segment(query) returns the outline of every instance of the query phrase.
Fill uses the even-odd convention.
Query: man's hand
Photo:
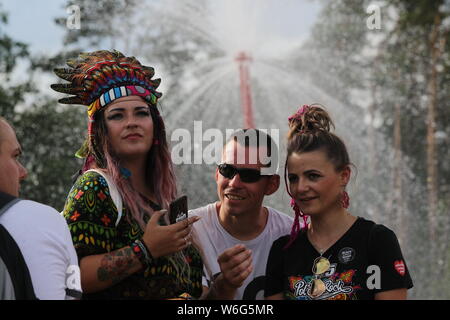
[[[219,256],[218,261],[223,277],[227,285],[231,287],[236,289],[240,287],[252,271],[253,270],[252,261],[252,255],[251,251],[247,249],[244,245],[240,244],[226,250]]]
[[[237,289],[242,286],[243,283],[253,270],[252,259],[252,253],[244,245],[240,244],[226,250],[219,256],[218,261],[220,267],[221,273],[214,281],[211,287],[205,296],[206,299],[234,299]]]

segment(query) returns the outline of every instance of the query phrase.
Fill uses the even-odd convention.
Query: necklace
[[[321,247],[323,248],[323,243],[324,242],[316,241],[315,240],[311,229],[312,225],[310,225],[307,231],[308,239],[313,246],[316,250],[321,256],[338,241],[344,236],[353,225],[357,219],[356,217],[351,216],[351,214],[347,213],[346,217],[350,217],[349,221],[345,222],[344,223],[343,227],[341,228],[341,232],[339,232],[327,242],[328,247],[324,249],[322,249],[317,246],[318,242],[320,242],[322,245]]]
[[[322,256],[323,252],[321,252],[321,255],[314,260],[312,269],[313,277],[310,283],[308,294],[311,298],[315,299],[319,297],[326,292],[327,288],[325,282],[321,278],[326,277],[326,273],[330,270],[331,265],[329,259]]]
[[[314,248],[320,255],[321,256],[326,252],[328,248],[319,248],[315,242],[312,238],[310,234],[308,237],[308,239],[309,241]]]

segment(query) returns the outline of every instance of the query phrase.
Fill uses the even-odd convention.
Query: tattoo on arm
[[[107,281],[111,281],[113,284],[117,284],[127,277],[135,272],[140,269],[140,263],[136,256],[130,247],[125,247],[125,248],[117,250],[108,254],[104,255],[101,261],[101,265],[97,271],[97,277],[99,281],[103,282]]]

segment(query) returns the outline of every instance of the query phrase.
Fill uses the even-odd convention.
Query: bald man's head
[[[26,170],[19,161],[19,158],[22,152],[21,147],[17,139],[13,128],[4,118],[0,118],[0,191],[18,197],[20,185],[20,181],[26,178],[27,174]]]

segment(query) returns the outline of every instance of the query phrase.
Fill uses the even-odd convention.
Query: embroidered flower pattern
[[[134,240],[139,239],[143,236],[143,232],[135,221],[128,222],[126,206],[123,210],[123,215],[117,227],[115,225],[118,215],[117,210],[111,198],[107,184],[103,177],[94,172],[89,172],[80,177],[73,187],[67,199],[64,211],[64,215],[68,224],[79,260],[85,256],[110,252],[130,245]],[[185,250],[185,256],[190,266],[190,280],[182,275],[177,277],[177,272],[170,261],[163,257],[154,260],[154,264],[142,271],[131,275],[127,280],[96,294],[87,295],[88,298],[98,298],[163,299],[176,297],[185,291],[195,297],[199,297],[203,291],[201,282],[203,266],[199,252],[192,245]]]

